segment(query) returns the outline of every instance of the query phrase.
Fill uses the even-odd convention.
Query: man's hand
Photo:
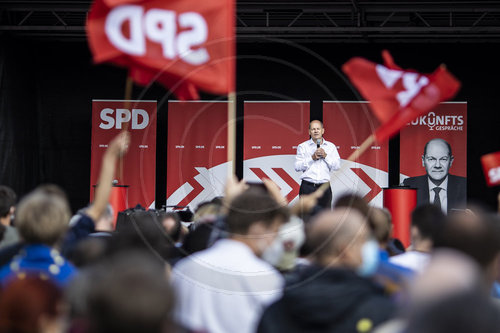
[[[324,148],[318,148],[312,156],[313,160],[316,160],[321,158],[325,158],[326,156],[326,154],[324,150],[322,149]]]
[[[267,178],[263,178],[263,182],[269,193],[273,198],[279,205],[286,206],[288,203],[287,199],[281,194],[281,191],[279,187],[271,180]]]

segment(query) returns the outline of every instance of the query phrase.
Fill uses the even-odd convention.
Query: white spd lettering
[[[99,126],[100,128],[105,130],[114,128],[118,129],[122,129],[122,124],[131,121],[131,129],[135,129],[139,130],[143,129],[147,127],[149,123],[149,115],[145,110],[141,109],[132,109],[132,113],[127,109],[123,109],[119,108],[115,110],[111,108],[104,108],[100,113],[101,122]]]
[[[150,9],[145,12],[143,7],[136,5],[123,5],[113,8],[105,19],[105,32],[111,43],[118,49],[128,54],[136,56],[144,56],[146,52],[146,39],[161,45],[162,56],[167,59],[172,59],[178,56],[183,61],[192,65],[199,65],[207,62],[210,58],[206,48],[198,47],[208,39],[208,26],[203,16],[195,12],[176,13],[175,11],[159,9]],[[125,36],[122,28],[128,21],[129,35]],[[177,24],[183,31],[177,32]]]
[[[403,86],[406,90],[401,91],[396,94],[396,97],[401,107],[407,106],[416,95],[420,92],[422,88],[429,84],[428,78],[417,73],[405,72],[398,70],[393,70],[381,65],[376,65],[376,71],[379,77],[384,84],[390,90],[398,80],[401,79]]]
[[[489,170],[488,175],[490,183],[494,184],[495,183],[500,182],[500,167],[496,167]]]

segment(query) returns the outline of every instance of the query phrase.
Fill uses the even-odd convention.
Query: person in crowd
[[[197,252],[180,261],[173,267],[172,282],[177,295],[175,314],[178,323],[192,330],[205,332],[254,332],[261,314],[265,307],[281,295],[283,284],[283,277],[269,264],[262,259],[270,250],[279,228],[288,218],[289,212],[287,207],[280,204],[267,192],[254,188],[240,192],[245,186],[241,182],[236,191],[242,194],[226,196],[228,210],[226,220],[228,238],[217,240],[213,246],[203,251]]]
[[[342,207],[348,209],[354,209],[361,213],[365,219],[375,239],[378,243],[379,249],[379,260],[376,271],[372,278],[385,289],[390,294],[397,295],[406,288],[413,275],[412,271],[399,265],[394,264],[389,261],[389,257],[388,246],[394,252],[399,241],[390,237],[392,226],[390,219],[390,213],[375,207],[371,207],[363,198],[356,194],[352,193],[348,193],[339,197],[335,203],[336,208]]]
[[[163,266],[149,254],[142,251],[129,251],[125,250],[109,257],[84,271],[82,275],[69,286],[68,296],[71,314],[72,330],[76,331],[84,329],[88,332],[101,333],[129,333],[145,332],[152,333],[177,332],[176,328],[172,321],[172,311],[174,304],[174,296]]]
[[[4,248],[19,242],[19,237],[18,233],[16,229],[12,224],[12,217],[14,216],[16,200],[16,195],[14,191],[10,188],[6,186],[0,185],[0,248]]]
[[[5,333],[55,333],[64,332],[65,326],[65,304],[62,290],[51,281],[43,279],[37,276],[27,276],[26,278],[14,280],[8,284],[2,292],[0,299],[0,332]]]
[[[452,209],[461,209],[465,208],[466,202],[466,178],[450,174],[449,171],[453,163],[454,158],[450,144],[446,141],[439,138],[435,138],[426,143],[422,157],[422,165],[426,171],[426,175],[406,178],[403,182],[403,185],[417,188],[417,206],[428,204],[433,204],[440,208],[445,214],[449,213]]]
[[[411,215],[411,227],[410,231],[411,239],[411,246],[409,250],[402,254],[394,256],[389,259],[390,262],[410,269],[421,274],[430,259],[431,252],[438,236],[439,236],[442,230],[446,216],[444,214],[439,208],[434,205],[428,204],[415,208]]]
[[[111,140],[103,156],[98,185],[96,189],[95,198],[94,202],[87,208],[79,213],[72,221],[71,227],[66,235],[62,245],[62,253],[66,255],[70,256],[73,249],[79,241],[98,231],[109,231],[109,224],[103,225],[103,223],[95,224],[99,221],[103,221],[103,216],[107,215],[108,202],[111,191],[116,167],[116,163],[119,157],[123,155],[127,152],[130,141],[130,133],[123,131]],[[107,230],[100,230],[95,228],[97,227],[102,228]]]
[[[319,189],[321,185],[330,182],[330,172],[339,169],[341,160],[336,147],[332,142],[326,141],[323,137],[325,130],[321,121],[317,120],[312,120],[309,125],[309,131],[310,139],[298,145],[295,162],[295,171],[302,172],[301,179],[301,183],[299,191],[299,195],[312,193]],[[318,205],[324,208],[331,209],[332,199],[332,192],[329,186],[323,193],[322,197],[318,199]]]
[[[70,210],[67,200],[59,194],[39,188],[24,197],[19,204],[16,212],[15,223],[22,238],[25,242],[18,254],[14,256],[10,263],[0,268],[0,284],[5,285],[12,280],[18,278],[22,279],[28,275],[35,275],[45,279],[51,279],[60,285],[66,285],[73,278],[77,271],[56,249],[56,245],[60,242],[67,229],[70,216]]]
[[[372,239],[370,229],[362,215],[354,209],[339,208],[331,212],[320,213],[306,228],[307,242],[313,250],[313,264],[299,273],[293,281],[288,282],[282,298],[268,307],[263,314],[258,329],[259,333],[282,332],[367,332],[393,315],[394,306],[381,289],[367,277],[375,272],[378,258],[378,247],[376,242]]]
[[[481,269],[484,289],[490,292],[493,282],[497,279],[500,261],[500,218],[498,214],[484,213],[476,214],[467,211],[449,215],[445,222],[444,226],[436,240],[435,248],[450,248],[461,252],[469,256],[475,260]]]

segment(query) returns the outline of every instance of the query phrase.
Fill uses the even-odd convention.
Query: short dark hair
[[[163,264],[152,259],[149,255],[139,251],[123,251],[101,262],[89,271],[88,278],[91,284],[87,297],[90,323],[91,327],[90,331],[98,333],[121,332],[125,333],[142,332],[165,332],[166,326],[170,324],[170,318],[174,303],[174,297],[173,292],[165,276]]]
[[[280,205],[266,192],[259,190],[249,189],[232,200],[229,209],[226,220],[229,233],[243,234],[247,234],[251,225],[257,222],[262,222],[264,225],[269,226],[274,222],[276,218],[280,218],[284,221],[288,220],[289,216],[289,212],[288,208]]]
[[[423,156],[426,156],[426,152],[429,144],[431,141],[439,140],[443,142],[447,147],[449,152],[449,156],[453,156],[452,151],[451,145],[445,140],[440,138],[436,138],[438,139],[432,139],[427,142],[424,147],[424,151]]]
[[[416,227],[422,237],[430,239],[434,243],[439,235],[443,227],[446,217],[440,208],[434,205],[430,204],[425,204],[414,209],[411,215],[411,223],[412,227]]]
[[[0,218],[4,218],[5,217],[9,214],[11,207],[15,206],[16,202],[16,195],[14,191],[10,188],[6,186],[2,185],[0,185]]]

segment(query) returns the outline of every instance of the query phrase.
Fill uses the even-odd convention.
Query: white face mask
[[[357,272],[360,276],[365,276],[363,277],[371,276],[375,273],[378,267],[379,261],[379,248],[377,242],[373,240],[367,240],[363,245],[361,250],[362,262],[360,266],[358,267]]]
[[[282,241],[280,237],[279,236],[275,238],[275,239],[270,245],[266,247],[262,254],[261,258],[265,261],[274,266],[276,266],[280,261],[283,256],[284,252],[283,242]]]

